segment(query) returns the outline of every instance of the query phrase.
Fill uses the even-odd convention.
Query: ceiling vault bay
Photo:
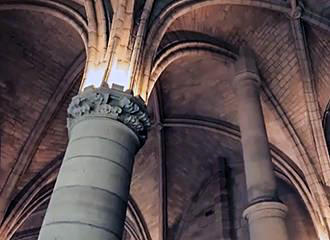
[[[31,167],[32,161],[45,134],[51,123],[56,116],[69,93],[80,79],[85,63],[85,53],[84,46],[87,46],[87,21],[84,16],[84,9],[76,5],[72,7],[60,2],[46,1],[39,0],[33,1],[13,1],[9,0],[0,2],[0,11],[1,25],[10,32],[4,34],[3,41],[7,41],[6,37],[10,36],[14,41],[1,45],[4,47],[10,44],[8,49],[1,48],[1,57],[6,56],[11,58],[11,54],[21,54],[19,51],[28,56],[29,63],[21,60],[22,64],[30,64],[32,67],[20,69],[27,79],[27,82],[35,81],[44,81],[45,88],[40,88],[34,92],[34,97],[26,97],[30,99],[24,102],[26,104],[38,102],[38,110],[30,114],[38,113],[34,123],[23,123],[27,137],[23,141],[20,149],[17,149],[17,153],[6,154],[2,150],[2,164],[6,161],[10,163],[11,167],[8,173],[2,172],[6,177],[1,189],[0,202],[0,218],[3,219],[6,210],[10,202],[14,196],[19,191],[18,186],[29,179],[28,175],[36,173],[31,172]],[[7,91],[12,83],[10,78],[3,78],[4,92],[3,97],[9,94],[13,94]],[[19,95],[18,90],[12,96],[15,101],[22,105],[21,98],[29,92]],[[26,107],[22,108],[18,107],[18,115],[25,111],[27,115],[31,110]],[[9,13],[13,19],[6,21],[6,17]],[[22,81],[12,72],[12,78]],[[59,41],[59,32],[68,30],[61,36]],[[35,38],[39,30],[42,37]],[[20,26],[24,28],[20,33],[17,32]],[[7,140],[11,139],[10,135],[5,135]],[[0,147],[3,149],[8,148],[8,145]],[[36,28],[36,23],[43,27]],[[31,18],[28,20],[23,20],[27,16]],[[31,31],[33,28],[35,32],[32,35]],[[53,37],[56,42],[49,40]],[[47,69],[44,64],[51,66]],[[62,45],[65,40],[67,45]],[[54,56],[59,53],[63,55]],[[45,57],[46,55],[48,59],[41,59]],[[34,45],[39,42],[41,45]],[[28,121],[25,118],[22,122]],[[11,65],[8,69],[13,69]],[[40,97],[40,93],[45,95]],[[16,66],[20,67],[19,62]],[[43,99],[39,101],[38,97]],[[15,118],[11,121],[15,122]]]
[[[155,116],[155,128],[163,132],[163,129],[176,127],[191,128],[197,128],[206,129],[209,131],[214,131],[221,134],[229,135],[238,141],[240,139],[238,127],[234,126],[229,127],[231,123],[227,122],[219,123],[219,120],[210,120],[201,116],[197,116],[188,118],[184,116],[178,118],[174,117],[164,117],[162,106],[164,106],[158,102],[164,102],[161,91],[158,83],[157,82],[151,95],[150,100],[154,110],[153,113]],[[177,43],[172,46],[167,48],[163,55],[159,56],[151,75],[151,79],[158,79],[162,73],[171,63],[184,57],[197,55],[202,57],[211,56],[228,56],[234,61],[236,54],[227,49],[214,45],[211,43],[189,41],[187,42]],[[274,163],[278,170],[278,176],[284,175],[287,176],[291,175],[289,182],[294,185],[301,195],[313,219],[315,226],[320,226],[320,220],[318,216],[314,214],[315,207],[321,211],[321,210],[317,202],[313,199],[312,194],[306,184],[304,177],[298,177],[301,179],[293,179],[299,175],[303,176],[302,172],[298,173],[294,173],[298,167],[292,162],[293,166],[286,170],[287,163],[292,161],[280,150],[273,146],[272,145],[271,150]],[[297,141],[297,145],[303,146],[293,129],[283,110],[274,95],[265,83],[263,86],[263,97],[269,100],[271,106],[279,115],[282,120],[282,124],[289,124],[286,135],[289,139],[292,135],[293,140]],[[164,176],[162,182],[164,188],[166,188],[166,176]],[[283,157],[287,160],[279,160],[283,163],[276,162]],[[160,136],[162,143],[164,140],[164,135]],[[300,188],[302,183],[305,187]],[[162,197],[166,198],[166,194]]]
[[[305,125],[307,133],[297,130],[296,119],[292,122],[291,118],[292,114],[288,112],[287,107],[283,108],[281,101],[265,83],[263,86],[263,93],[271,104],[277,115],[280,120],[279,124],[284,127],[286,134],[294,143],[298,158],[305,163],[301,164],[310,185],[319,185],[311,189],[312,193],[316,199],[321,198],[319,210],[321,213],[328,203],[325,190],[320,181],[326,184],[327,166],[329,157],[327,153],[324,134],[321,123],[321,111],[313,111],[317,105],[318,93],[315,91],[314,80],[308,77],[312,75],[310,66],[312,61],[308,56],[308,43],[303,42],[306,37],[301,29],[301,26],[306,22],[326,31],[330,33],[330,22],[305,8],[298,8],[297,11],[292,11],[291,6],[284,3],[280,5],[274,1],[274,4],[255,1],[232,1],[229,3],[225,1],[201,1],[201,3],[194,3],[190,1],[181,1],[172,4],[162,13],[160,18],[157,18],[151,26],[146,43],[144,63],[144,74],[140,85],[142,93],[150,94],[151,90],[164,69],[168,66],[170,62],[182,57],[209,51],[206,55],[211,55],[218,51],[219,46],[206,46],[213,44],[203,42],[196,40],[191,36],[190,37],[180,35],[180,31],[174,32],[172,40],[175,43],[170,46],[170,42],[162,49],[156,49],[161,47],[161,43],[170,32],[171,26],[174,22],[180,22],[177,19],[194,10],[210,5],[223,4],[233,5],[233,4],[259,7],[281,12],[287,18],[287,22],[293,27],[287,29],[288,33],[292,34],[290,38],[295,39],[294,44],[296,56],[298,60],[301,75],[306,76],[304,67],[309,66],[307,78],[303,80],[304,98],[303,102],[309,102],[306,111],[314,116],[309,115],[307,122],[311,119],[316,119],[311,126]],[[317,143],[307,140],[306,134],[317,136],[319,142]],[[325,161],[327,162],[323,167],[324,171],[317,167],[321,165],[320,161]],[[310,156],[311,152],[319,148],[317,156]],[[310,103],[308,94],[311,94],[316,101]],[[300,31],[295,31],[295,23],[300,25]],[[322,214],[327,220],[329,212],[327,211]],[[161,54],[158,55],[154,54],[157,52]],[[319,220],[323,223],[323,218]],[[313,145],[308,147],[309,143]],[[300,15],[296,13],[300,11]],[[209,37],[213,37],[211,33]],[[221,52],[226,55],[224,51]],[[163,57],[165,60],[161,61]]]

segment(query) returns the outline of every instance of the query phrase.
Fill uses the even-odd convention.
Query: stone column
[[[252,51],[244,47],[240,51],[240,55],[235,65],[235,72],[234,84],[239,104],[238,109],[238,113],[241,135],[241,140],[243,152],[247,189],[249,207],[243,213],[244,217],[247,218],[249,224],[250,240],[288,240],[287,230],[285,224],[285,217],[287,210],[286,206],[278,200],[276,182],[272,164],[271,158],[260,98],[260,86],[261,82],[256,65],[255,59]]]
[[[121,240],[124,226],[134,156],[145,141],[150,124],[145,104],[140,98],[134,96],[129,92],[103,87],[98,89],[89,88],[74,98],[68,109],[68,118],[69,140],[68,146],[46,214],[38,240]]]

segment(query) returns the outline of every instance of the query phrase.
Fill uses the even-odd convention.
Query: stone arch
[[[13,196],[15,189],[21,177],[32,161],[35,152],[48,126],[59,109],[64,99],[74,86],[79,84],[85,63],[86,50],[84,46],[87,42],[87,23],[81,13],[66,5],[52,1],[35,1],[6,1],[0,3],[0,14],[5,33],[2,39],[2,49],[8,58],[1,59],[4,72],[5,92],[12,87],[16,87],[9,93],[14,96],[19,91],[25,92],[28,87],[38,86],[40,90],[44,83],[44,89],[52,90],[43,95],[39,90],[32,95],[44,102],[37,108],[33,109],[35,115],[31,120],[31,125],[25,123],[26,136],[22,138],[22,144],[17,144],[16,154],[12,156],[12,171],[8,171],[2,175],[5,179],[0,199],[1,219],[3,218]],[[8,114],[4,113],[5,124],[11,118]],[[31,103],[19,112],[21,113],[27,112]],[[17,108],[17,101],[12,101],[11,108]],[[21,54],[25,57],[15,58],[16,54]],[[53,34],[42,34],[51,30]],[[22,69],[17,72],[17,67]],[[56,71],[50,70],[56,67]],[[7,50],[12,48],[12,51]]]
[[[50,1],[39,0],[34,2],[5,2],[0,4],[0,11],[19,10],[24,10],[37,12],[46,13],[63,21],[71,26],[80,36],[84,44],[86,51],[88,44],[88,38],[87,33],[88,29],[87,22],[81,14],[75,10],[61,3]]]
[[[273,3],[269,3],[261,1],[235,0],[236,1],[220,0],[206,0],[198,2],[190,0],[183,0],[179,1],[173,1],[169,6],[164,9],[162,14],[152,23],[145,44],[146,46],[142,58],[144,68],[139,70],[141,71],[139,76],[142,80],[135,81],[135,86],[143,97],[147,98],[150,93],[146,92],[149,88],[149,79],[155,55],[158,47],[168,27],[179,17],[193,10],[207,6],[216,5],[237,5],[253,7],[267,9],[281,13],[289,17],[291,13],[291,9],[287,4]],[[330,32],[330,28],[326,22],[326,20],[319,16],[307,14],[302,16],[304,20],[325,30]]]
[[[286,136],[298,147],[295,149],[297,156],[300,157],[303,162],[302,166],[304,167],[303,171],[305,174],[301,173],[301,176],[311,176],[310,173],[312,173],[312,177],[302,177],[298,182],[294,179],[296,189],[304,200],[305,204],[308,209],[318,233],[321,236],[325,230],[326,226],[322,205],[317,202],[318,196],[325,196],[324,190],[318,181],[314,180],[319,178],[315,169],[309,159],[304,146],[296,132],[292,124],[276,98],[270,89],[265,84],[261,87],[265,96],[271,103],[271,107],[280,120],[280,124],[284,126]],[[189,41],[185,42],[180,42],[167,47],[165,51],[161,51],[155,58],[149,81],[154,85],[165,69],[174,61],[186,56],[201,56],[214,56],[224,58],[230,62],[234,62],[238,55],[230,48],[205,42],[193,41]],[[290,161],[287,156],[277,149],[272,159],[282,159],[280,166],[287,165],[286,161]],[[305,182],[303,189],[298,190],[302,182]],[[308,192],[309,196],[308,198],[304,197],[304,192]],[[151,92],[153,86],[149,86],[148,91]],[[282,171],[288,174],[287,169]],[[296,172],[293,167],[291,171]],[[275,164],[277,167],[279,162]],[[277,148],[274,145],[273,148]]]
[[[210,43],[192,41],[188,42],[179,43],[167,48],[160,56],[157,56],[151,74],[150,80],[154,85],[157,80],[165,69],[174,61],[185,56],[193,56],[197,55],[208,56],[214,56],[224,58],[229,61],[234,62],[237,57],[236,53],[224,47]],[[276,98],[270,89],[269,89],[265,83],[263,86],[263,92],[265,96],[269,99],[271,104],[271,108],[274,109],[281,122],[285,128],[287,137],[299,148],[295,149],[297,156],[300,156],[303,162],[303,166],[307,168],[302,170],[306,173],[307,172],[312,172],[314,176],[317,176],[315,169],[312,166],[309,159],[305,157],[307,155],[304,147],[299,137],[295,131],[290,121],[287,117],[284,111],[278,102]],[[321,188],[316,188],[311,191],[316,192],[321,191]],[[307,179],[307,182],[311,185],[310,179]],[[152,88],[150,88],[148,92],[151,92]]]
[[[324,231],[323,226],[322,212],[317,202],[314,198],[312,193],[304,177],[296,170],[297,166],[282,152],[274,146],[275,145],[270,144],[271,155],[273,163],[276,168],[275,172],[277,176],[283,179],[283,176],[285,176],[286,181],[297,190],[305,205],[313,222],[316,232],[321,237]],[[236,141],[240,141],[240,133],[238,127],[231,124],[227,122],[216,120],[218,121],[196,119],[192,118],[178,118],[174,119],[164,119],[164,127],[173,128],[190,128],[203,129],[230,137]]]
[[[175,236],[175,240],[184,239],[185,232],[184,229],[194,224],[196,218],[203,217],[209,224],[203,223],[203,225],[215,224],[218,225],[220,220],[221,228],[217,228],[217,231],[211,233],[213,239],[230,239],[233,234],[233,220],[230,215],[230,205],[229,188],[227,180],[228,174],[227,160],[222,158],[215,167],[216,168],[215,172],[216,172],[200,183],[200,185],[197,191],[187,205],[184,211]],[[208,199],[212,194],[214,198]],[[193,226],[194,229],[200,227]],[[211,202],[215,202],[215,204],[211,204]],[[214,220],[218,218],[218,221]],[[203,229],[204,233],[205,229]]]
[[[167,28],[179,17],[193,10],[201,8],[206,6],[217,5],[238,5],[245,6],[258,7],[272,10],[280,12],[285,14],[289,14],[290,10],[289,8],[283,5],[278,5],[270,3],[266,3],[261,1],[242,1],[238,0],[233,1],[223,0],[207,0],[199,2],[188,0],[183,0],[170,4],[151,26],[149,33],[146,40],[146,50],[143,56],[144,69],[142,71],[142,82],[139,83],[138,86],[141,91],[143,95],[147,99],[149,93],[147,92],[149,88],[149,76],[153,63],[154,58],[161,40],[166,32]]]

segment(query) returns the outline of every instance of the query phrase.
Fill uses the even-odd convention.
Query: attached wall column
[[[247,218],[249,224],[250,240],[288,240],[285,218],[287,210],[286,206],[278,200],[277,195],[276,182],[271,159],[260,99],[260,80],[253,52],[246,48],[241,48],[239,58],[235,65],[235,69],[236,73],[234,83],[239,104],[238,111],[239,118],[244,161],[249,206],[244,212],[244,217]]]
[[[67,149],[39,236],[39,240],[121,240],[124,226],[134,156],[146,139],[147,129],[150,125],[145,105],[141,98],[135,97],[129,92],[102,87],[97,89],[93,88],[87,88],[79,95],[74,98],[68,110],[69,143]]]

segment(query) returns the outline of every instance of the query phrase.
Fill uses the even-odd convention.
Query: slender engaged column
[[[150,125],[145,105],[139,97],[133,97],[131,93],[103,87],[98,89],[92,88],[86,89],[83,93],[73,98],[68,110],[69,143],[67,149],[39,236],[39,240],[121,240],[124,226],[134,156],[146,139],[147,129]]]
[[[288,238],[285,222],[285,217],[287,210],[286,206],[278,200],[276,182],[272,164],[268,141],[266,132],[260,98],[260,79],[256,65],[255,59],[252,51],[246,48],[241,48],[239,58],[235,65],[236,74],[234,80],[234,84],[239,103],[238,112],[241,134],[241,141],[243,150],[244,164],[246,179],[249,206],[242,215],[249,220],[250,240],[287,240]]]

